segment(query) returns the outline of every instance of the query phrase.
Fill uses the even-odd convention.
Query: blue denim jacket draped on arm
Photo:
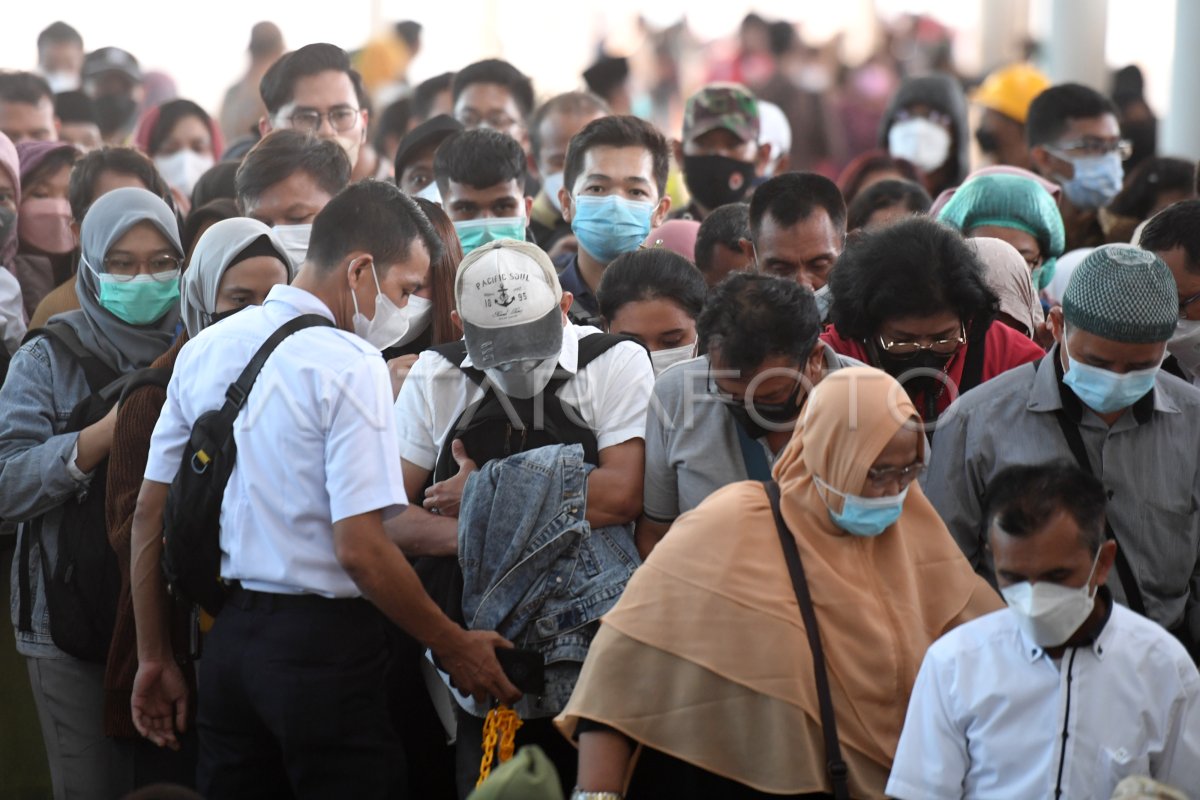
[[[592,528],[585,519],[587,476],[594,467],[584,461],[580,445],[553,445],[494,460],[470,476],[466,484],[459,516],[459,558],[464,577],[463,609],[469,629],[495,630],[519,647],[540,650],[546,661],[546,691],[541,697],[523,699],[517,708],[525,718],[552,717],[565,708],[601,616],[614,605],[639,562],[631,525]]]

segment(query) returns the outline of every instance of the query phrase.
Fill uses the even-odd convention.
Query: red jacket
[[[1041,347],[1028,338],[1003,323],[993,322],[985,335],[984,344],[985,348],[982,375],[982,380],[987,381],[1004,372],[1024,364],[1041,360],[1047,354]],[[862,342],[844,338],[830,324],[820,338],[838,353],[861,361],[868,364],[872,363]],[[967,352],[969,345],[959,350],[950,360],[947,375],[957,387],[961,384]],[[945,390],[938,400],[937,411],[939,415],[948,407],[957,394]],[[916,402],[917,408],[922,409],[924,403]]]

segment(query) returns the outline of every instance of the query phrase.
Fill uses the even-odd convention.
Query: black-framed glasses
[[[1197,292],[1193,295],[1185,299],[1179,301],[1179,319],[1187,319],[1187,307],[1198,300],[1200,300],[1200,292]]]
[[[879,345],[883,351],[894,357],[901,358],[911,358],[923,351],[928,351],[943,356],[952,355],[966,343],[966,334],[965,327],[961,322],[958,336],[950,338],[934,340],[926,344],[916,341],[901,341],[887,340],[882,335],[878,337]]]
[[[122,256],[108,257],[104,259],[103,264],[105,271],[115,282],[129,282],[139,275],[138,268],[145,263],[149,268],[149,273],[156,281],[165,282],[172,280],[176,277],[173,273],[180,268],[182,261],[177,256],[163,254],[147,259],[138,259]]]
[[[753,391],[739,400],[731,394],[722,390],[715,382],[711,360],[707,363],[706,386],[707,393],[726,405],[735,406],[744,406],[748,400],[754,403]],[[804,376],[801,364],[794,367],[779,367],[764,372],[774,372],[780,374],[790,373],[796,380],[797,386],[788,398],[778,403],[756,403],[761,407],[768,407],[774,405],[785,406],[789,401],[794,404],[798,391],[804,387]],[[723,376],[733,376],[736,371],[728,370],[722,370]],[[751,381],[752,385],[758,382],[758,378]]]
[[[1049,149],[1062,156],[1075,158],[1093,156],[1102,156],[1115,152],[1119,155],[1122,161],[1127,160],[1132,154],[1133,146],[1131,141],[1126,139],[1113,140],[1094,137],[1084,137],[1077,140],[1060,143]]]
[[[324,119],[328,119],[330,125],[336,132],[343,133],[351,130],[356,126],[361,110],[347,106],[340,106],[323,113],[315,109],[304,109],[296,110],[286,117],[292,128],[303,132],[314,133],[319,130]]]

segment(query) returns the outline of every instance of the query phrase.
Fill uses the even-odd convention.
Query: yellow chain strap
[[[524,724],[516,711],[501,704],[489,711],[485,720],[483,732],[483,754],[481,762],[480,773],[476,786],[482,785],[489,776],[493,763],[494,754],[499,744],[499,764],[507,763],[513,757],[515,750],[515,733]]]

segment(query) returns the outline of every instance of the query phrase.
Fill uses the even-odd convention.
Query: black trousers
[[[564,796],[569,797],[576,782],[578,762],[578,752],[574,745],[560,733],[550,718],[526,720],[515,735],[515,750],[531,744],[539,746],[556,768]],[[457,713],[458,727],[456,746],[458,791],[460,800],[464,800],[474,788],[479,775],[483,751],[483,729],[485,720],[474,716],[459,709]],[[493,760],[493,769],[499,766],[498,753]]]
[[[405,758],[389,716],[385,678],[389,651],[383,616],[364,600],[329,600],[313,596],[287,597],[238,590],[222,610],[205,642],[204,658],[199,673],[197,726],[200,744],[197,782],[200,793],[210,800],[225,798],[405,798]]]

